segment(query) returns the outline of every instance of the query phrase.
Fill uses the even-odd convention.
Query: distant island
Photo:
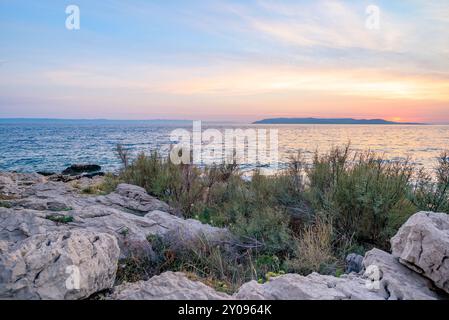
[[[423,123],[418,123],[406,122],[408,123],[401,122],[397,122],[389,121],[382,119],[364,119],[342,118],[269,118],[253,122],[253,124],[367,124],[390,125],[423,125]]]

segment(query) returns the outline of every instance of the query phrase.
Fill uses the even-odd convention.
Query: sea
[[[170,138],[175,130],[186,132],[193,132],[193,121],[165,121],[161,120],[141,121],[97,120],[10,119],[0,119],[0,171],[35,172],[39,171],[58,172],[73,164],[82,163],[100,164],[104,171],[115,172],[122,167],[115,150],[118,143],[129,151],[131,158],[142,152],[147,153],[154,151],[166,156],[174,143]],[[306,161],[310,161],[316,152],[323,153],[334,147],[349,144],[354,151],[370,151],[378,153],[387,161],[404,161],[409,158],[416,165],[430,170],[435,167],[437,157],[445,150],[449,150],[449,125],[295,125],[257,125],[244,123],[222,122],[203,122],[201,126],[202,133],[211,128],[223,133],[227,130],[243,129],[253,129],[257,132],[276,132],[278,143],[278,169],[284,168],[289,158],[300,150]],[[241,164],[243,170],[250,171],[262,164],[249,162]]]

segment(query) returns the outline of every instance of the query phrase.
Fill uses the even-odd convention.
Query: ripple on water
[[[42,170],[59,171],[71,164],[81,162],[98,163],[106,170],[116,170],[121,166],[114,152],[116,144],[121,143],[133,153],[146,152],[156,149],[167,155],[170,145],[170,132],[177,127],[173,125],[166,126],[147,124],[129,124],[125,123],[109,124],[75,124],[47,123],[38,125],[22,124],[4,124],[0,122],[0,170],[30,172]],[[284,165],[288,158],[300,149],[307,160],[311,160],[316,150],[323,152],[328,151],[331,147],[345,145],[350,141],[353,150],[369,150],[383,154],[389,160],[402,161],[410,156],[414,162],[428,168],[433,168],[437,157],[442,151],[449,148],[449,126],[394,126],[322,125],[302,125],[290,126],[275,126],[279,133],[280,167]],[[240,128],[273,128],[273,126],[248,125]],[[221,130],[229,127],[226,125],[209,126],[202,129],[213,127]],[[245,164],[244,169],[255,168],[250,164]],[[233,124],[229,126],[235,129],[237,125]],[[192,127],[182,126],[188,130]]]

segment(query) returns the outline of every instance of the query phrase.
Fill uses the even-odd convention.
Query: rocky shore
[[[147,194],[143,188],[126,184],[119,184],[113,193],[102,195],[86,195],[80,190],[102,182],[102,174],[60,175],[25,174],[4,172],[0,174],[0,299],[87,299],[102,291],[104,299],[259,299],[394,300],[428,300],[449,298],[449,215],[445,213],[419,212],[411,217],[391,240],[392,253],[372,249],[363,258],[355,256],[348,258],[348,264],[356,264],[348,269],[353,272],[337,277],[321,275],[314,273],[306,277],[296,274],[287,274],[274,277],[262,284],[252,281],[245,284],[233,295],[220,292],[180,272],[165,272],[146,281],[117,284],[116,279],[118,265],[122,259],[138,254],[151,259],[153,250],[149,237],[156,236],[163,239],[165,235],[176,234],[185,246],[199,238],[220,244],[233,241],[229,230],[213,227],[192,219],[183,219],[167,204]]]

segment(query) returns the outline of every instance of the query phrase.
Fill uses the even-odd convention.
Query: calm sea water
[[[170,145],[169,134],[176,128],[192,129],[192,122],[73,121],[46,121],[0,120],[0,171],[34,172],[39,171],[60,171],[74,163],[98,163],[107,171],[113,171],[119,168],[120,164],[115,154],[114,149],[117,143],[121,143],[135,154],[142,151],[158,150],[162,153],[167,153]],[[449,126],[373,125],[253,125],[229,124],[203,124],[204,129],[213,127],[222,130],[226,128],[273,128],[279,131],[279,151],[281,163],[300,148],[306,157],[310,158],[316,150],[325,151],[334,146],[344,145],[350,141],[353,148],[357,150],[370,150],[383,154],[386,159],[401,160],[411,156],[415,164],[429,169],[435,166],[435,158],[444,150],[449,148]]]

